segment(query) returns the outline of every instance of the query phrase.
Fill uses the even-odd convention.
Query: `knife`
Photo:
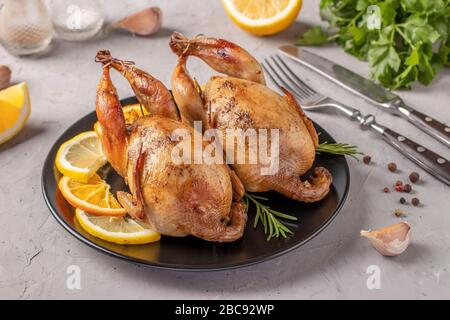
[[[339,85],[344,88],[372,103],[388,110],[406,119],[417,127],[445,145],[450,148],[450,127],[425,114],[418,111],[406,105],[399,96],[381,86],[329,60],[303,49],[291,46],[281,46],[279,49],[282,54],[306,66]]]

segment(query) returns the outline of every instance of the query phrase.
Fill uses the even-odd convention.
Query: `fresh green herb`
[[[339,143],[329,144],[331,143],[325,142],[320,144],[316,150],[316,154],[327,153],[337,155],[347,155],[357,159],[357,155],[362,155],[362,153],[358,150],[356,146],[352,146],[347,144]]]
[[[278,218],[292,221],[296,221],[299,219],[296,217],[279,212],[272,209],[268,206],[261,203],[260,200],[267,201],[268,199],[260,196],[252,195],[245,193],[244,202],[247,212],[252,202],[256,209],[256,215],[254,221],[253,227],[256,229],[259,223],[263,224],[264,232],[267,236],[267,242],[273,238],[278,238],[280,235],[285,238],[289,235],[294,233]]]
[[[333,40],[333,38],[324,32],[321,27],[316,26],[304,33],[302,38],[301,38],[296,41],[296,45],[320,45],[329,42]]]
[[[430,84],[441,67],[450,65],[450,0],[321,0],[320,7],[321,17],[329,23],[331,27],[338,30],[335,34],[329,35],[319,27],[315,27],[305,33],[302,38],[296,40],[296,45],[319,45],[335,40],[347,53],[351,54],[364,61],[369,61],[371,78],[392,89],[403,88],[409,88],[417,80],[426,85]],[[380,22],[378,29],[376,25],[376,20]]]
[[[261,203],[260,201],[267,201],[268,199],[264,197],[248,194],[250,193],[245,193],[243,200],[247,213],[251,203],[255,206],[256,212],[253,227],[256,229],[260,222],[263,226],[264,232],[267,236],[267,242],[273,238],[277,238],[281,236],[285,238],[293,233],[279,218],[291,221],[297,221],[299,218],[286,214],[282,213],[272,209],[268,206]],[[330,144],[327,142],[323,142],[316,150],[317,154],[326,153],[337,155],[348,155],[356,158],[357,155],[361,155],[356,146],[351,146],[347,144]]]

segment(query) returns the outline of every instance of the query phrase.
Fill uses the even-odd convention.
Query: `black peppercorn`
[[[388,164],[388,170],[392,172],[393,172],[397,171],[397,167],[396,163],[392,162]]]
[[[403,191],[407,193],[410,193],[412,190],[412,186],[409,184],[405,184],[403,187]]]
[[[416,207],[419,206],[420,202],[421,201],[417,198],[413,198],[411,201],[414,207],[415,205]]]
[[[405,204],[406,203],[406,199],[402,197],[400,199],[400,203],[403,204]]]
[[[413,183],[417,183],[419,181],[420,177],[418,173],[416,172],[412,172],[409,176],[410,181]]]

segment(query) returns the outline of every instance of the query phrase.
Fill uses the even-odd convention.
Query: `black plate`
[[[252,226],[254,212],[250,209],[249,216],[249,221],[243,238],[235,242],[223,244],[207,242],[193,237],[180,238],[164,237],[157,243],[136,246],[116,245],[91,236],[82,229],[74,218],[74,209],[64,200],[57,187],[57,182],[60,176],[54,165],[54,160],[58,149],[63,142],[84,131],[91,130],[97,119],[94,112],[79,120],[73,125],[55,142],[48,155],[43,168],[42,179],[42,189],[45,200],[51,212],[58,222],[70,233],[84,243],[100,251],[119,258],[144,265],[168,269],[173,269],[189,271],[202,270],[218,270],[251,265],[266,260],[277,257],[303,245],[322,231],[336,216],[344,204],[349,188],[349,169],[345,157],[325,155],[320,155],[316,160],[315,166],[325,166],[333,175],[333,186],[329,195],[322,201],[312,204],[306,204],[294,201],[273,192],[262,194],[270,199],[267,203],[273,208],[299,217],[299,223],[289,223],[289,227],[294,231],[294,235],[287,239],[279,238],[267,242],[260,225],[255,231]],[[116,191],[124,188],[122,178],[110,173],[108,181]],[[316,124],[317,131],[321,133],[321,141],[335,142],[333,138],[322,128]],[[123,105],[136,103],[135,97],[121,101]]]

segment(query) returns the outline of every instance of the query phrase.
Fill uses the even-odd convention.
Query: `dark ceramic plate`
[[[187,271],[216,270],[246,266],[277,257],[303,245],[321,232],[336,216],[344,204],[349,188],[349,169],[345,157],[339,156],[320,155],[316,160],[315,166],[325,166],[333,175],[333,186],[329,195],[322,201],[312,204],[306,204],[294,201],[273,192],[262,194],[271,200],[266,203],[276,210],[298,216],[299,222],[287,224],[295,234],[287,239],[279,238],[268,242],[260,226],[255,230],[252,226],[255,211],[249,210],[249,222],[243,238],[235,242],[223,244],[207,242],[193,237],[180,238],[164,237],[157,243],[135,246],[118,245],[101,240],[91,236],[82,229],[74,218],[74,210],[64,199],[56,186],[60,176],[53,163],[58,149],[63,142],[84,131],[91,130],[96,120],[95,111],[79,120],[66,131],[54,144],[48,155],[43,168],[42,179],[42,189],[45,200],[51,212],[58,222],[70,233],[84,243],[100,251],[116,257],[136,263],[159,268],[183,270]],[[125,188],[122,178],[110,173],[108,180],[114,190],[120,190]],[[333,138],[322,128],[316,124],[317,131],[321,133],[321,141],[335,142]],[[123,105],[136,103],[136,99],[132,98],[122,101]]]

